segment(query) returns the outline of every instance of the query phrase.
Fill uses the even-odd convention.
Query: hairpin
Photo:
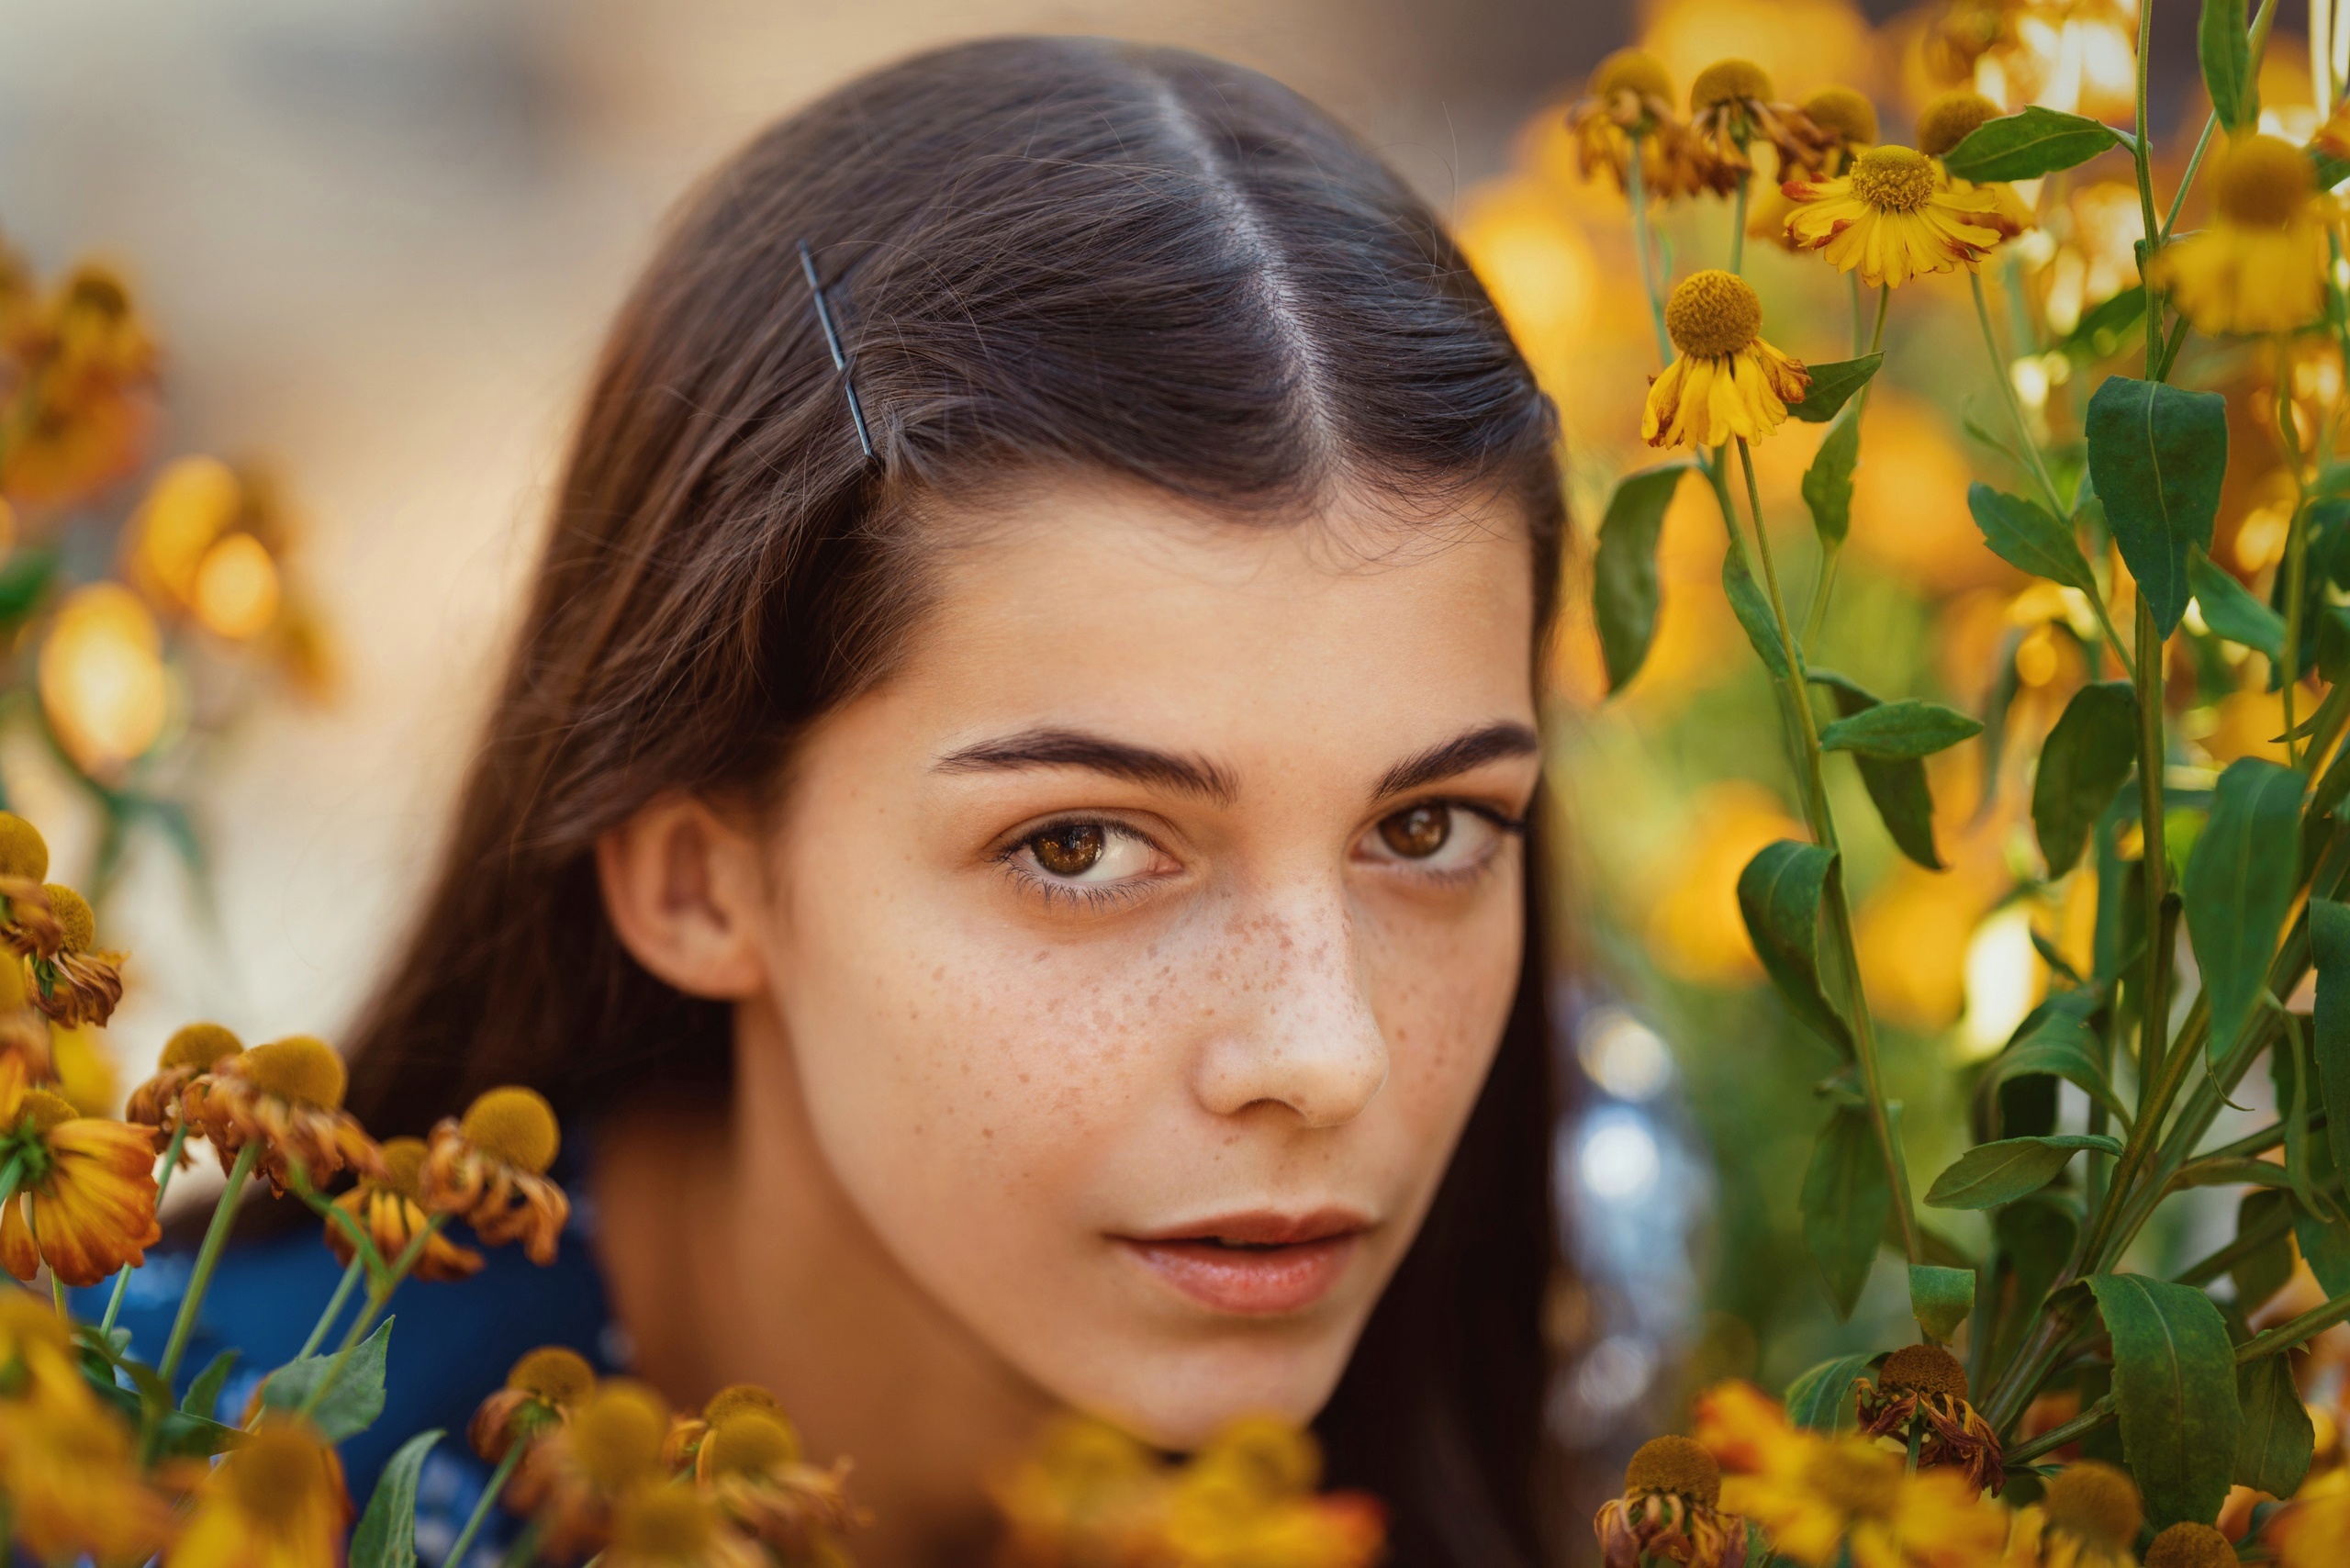
[[[869,460],[876,455],[850,371],[849,364],[808,243],[803,240],[798,241],[798,252],[813,301],[815,311],[836,372],[840,376],[863,455]]]

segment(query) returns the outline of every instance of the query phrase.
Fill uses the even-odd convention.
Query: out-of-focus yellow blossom
[[[1793,98],[1834,83],[1848,83],[1865,88],[1874,86],[1880,49],[1869,20],[1853,0],[1643,0],[1641,42],[1662,59],[1676,80],[1691,80],[1708,64],[1730,56],[1752,62]]]
[[[1940,86],[1968,84],[2000,102],[2034,105],[2105,118],[2126,118],[2133,108],[2136,0],[1961,0],[1942,9],[1919,37],[1924,69]]]
[[[1740,277],[1721,270],[1706,270],[1692,274],[1675,286],[1665,306],[1665,321],[1677,357],[1652,383],[1643,413],[1641,433],[1650,445],[1722,445],[1735,437],[1757,442],[1785,421],[1787,404],[1801,401],[1810,383],[1802,365],[1761,339],[1762,309],[1759,295]]]
[[[145,1249],[159,1240],[152,1140],[147,1129],[80,1114],[55,1092],[30,1085],[19,1061],[0,1059],[0,1156],[17,1167],[17,1187],[0,1209],[0,1263],[19,1279],[31,1280],[44,1262],[66,1284],[93,1285],[123,1267],[143,1262]]]
[[[1875,108],[1865,95],[1849,87],[1829,87],[1815,94],[1801,104],[1802,112],[1821,133],[1832,139],[1822,151],[1818,172],[1830,177],[1844,174],[1853,158],[1875,144],[1879,129]],[[1747,236],[1791,251],[1797,249],[1786,232],[1785,220],[1795,207],[1783,188],[1783,181],[1801,172],[1783,165],[1778,178],[1750,192]]]
[[[1965,999],[1965,960],[1969,943],[1985,910],[1997,896],[1997,887],[1986,889],[1970,866],[1933,873],[1904,860],[1863,900],[1855,914],[1855,944],[1867,992],[1879,1016],[1906,1027],[1928,1031],[1948,1028],[1960,1016]]]
[[[475,1100],[462,1118],[444,1118],[432,1130],[419,1182],[419,1199],[427,1212],[463,1219],[485,1243],[495,1246],[520,1239],[528,1256],[542,1266],[554,1262],[559,1236],[570,1212],[564,1190],[545,1176],[561,1145],[555,1113],[542,1095],[523,1086],[506,1086],[487,1092]]]
[[[1619,190],[1628,193],[1631,149],[1637,138],[1641,150],[1641,178],[1646,196],[1664,201],[1694,195],[1708,187],[1711,168],[1687,125],[1674,110],[1671,78],[1662,62],[1643,49],[1621,49],[1605,58],[1589,77],[1584,96],[1568,111],[1567,124],[1575,140],[1579,170],[1586,181],[1606,171]]]
[[[0,942],[24,958],[30,984],[25,1000],[56,1023],[71,1028],[91,1024],[104,1026],[122,997],[121,954],[97,949],[95,914],[83,896],[70,887],[50,882],[40,887],[39,900],[20,896],[10,900],[13,920],[0,929]]]
[[[468,1439],[477,1455],[493,1463],[503,1459],[509,1447],[517,1440],[527,1441],[562,1423],[594,1392],[596,1381],[593,1369],[579,1353],[564,1347],[549,1346],[526,1353],[510,1370],[502,1387],[484,1400],[468,1426]]]
[[[38,680],[45,715],[59,742],[77,766],[95,778],[114,778],[161,736],[169,712],[169,690],[162,658],[162,635],[151,614],[135,595],[117,584],[101,582],[75,590],[57,611],[39,652]]]
[[[1920,110],[1918,121],[1918,151],[1938,162],[1976,129],[2002,113],[1998,106],[1985,95],[1968,89],[1957,89],[1937,95]],[[1988,191],[1998,199],[2001,226],[2013,235],[2032,226],[2035,213],[2009,183],[1979,184],[1951,177],[1950,185],[1954,192]]]
[[[1717,61],[1696,75],[1690,93],[1690,133],[1701,148],[1710,181],[1716,190],[1727,192],[1755,170],[1750,149],[1756,140],[1767,142],[1776,152],[1782,175],[1818,170],[1839,138],[1813,124],[1804,112],[1792,104],[1775,102],[1770,76],[1759,64],[1740,57]]]
[[[234,1033],[217,1024],[195,1023],[174,1031],[160,1052],[156,1072],[132,1090],[126,1110],[126,1120],[153,1128],[159,1151],[182,1121],[184,1092],[193,1081],[244,1050],[242,1043]]]
[[[2350,1469],[2337,1467],[2313,1475],[2302,1484],[2289,1505],[2272,1518],[2266,1532],[2266,1541],[2276,1552],[2282,1568],[2337,1568],[2350,1558]]]
[[[1886,144],[1859,157],[1842,179],[1789,180],[1783,188],[1796,207],[1787,219],[1787,234],[1799,248],[1818,251],[1841,272],[1857,272],[1865,285],[1898,286],[1917,276],[1964,267],[1971,271],[2010,232],[1998,196],[1986,189],[1953,190],[1935,162],[1915,149]]]
[[[85,1025],[70,1027],[50,1025],[51,1062],[56,1092],[84,1116],[103,1116],[114,1106],[118,1085],[112,1059],[99,1041],[95,1027]]]
[[[1555,196],[1548,182],[1523,174],[1488,183],[1465,197],[1455,223],[1460,246],[1539,376],[1547,385],[1561,385],[1583,364],[1586,330],[1607,291],[1607,282],[1583,229]]]
[[[152,416],[157,351],[121,277],[106,267],[86,263],[71,273],[45,306],[7,310],[8,339],[0,356],[0,409],[6,409],[9,436],[0,457],[0,489],[20,506],[65,505],[79,501],[124,476],[138,465]]]
[[[2143,1504],[2136,1487],[2125,1473],[2099,1462],[2085,1460],[2069,1464],[2048,1483],[2042,1502],[2016,1512],[2004,1561],[2008,1568],[2137,1568],[2132,1548],[2143,1523]]]
[[[352,1513],[336,1452],[306,1422],[267,1416],[241,1444],[230,1450],[198,1490],[186,1529],[164,1558],[166,1568],[338,1568],[341,1559],[341,1537]]]
[[[430,1227],[430,1217],[418,1203],[418,1179],[427,1153],[422,1139],[395,1137],[380,1145],[384,1173],[381,1178],[363,1175],[353,1187],[334,1200],[334,1204],[367,1236],[378,1257],[388,1264],[404,1256],[420,1237],[424,1238],[410,1272],[427,1282],[451,1282],[469,1278],[485,1265],[481,1253],[455,1244]],[[339,1262],[348,1267],[359,1249],[338,1221],[330,1218],[324,1228],[325,1242]]]
[[[2210,227],[2168,244],[2154,257],[2150,282],[2168,291],[2177,307],[2199,330],[2214,335],[2287,332],[2319,319],[2323,308],[2324,227],[2317,216],[2313,171],[2302,151],[2275,137],[2254,135],[2235,142],[2220,161],[2213,176],[2215,214]]]
[[[294,1168],[315,1188],[346,1168],[380,1178],[385,1174],[378,1148],[354,1119],[341,1110],[348,1072],[334,1048],[310,1036],[291,1036],[231,1056],[189,1083],[183,1095],[184,1114],[191,1126],[209,1140],[226,1171],[248,1143],[260,1146],[254,1170],[282,1193],[292,1183]]]
[[[2236,1568],[2240,1559],[2231,1540],[2210,1525],[2194,1521],[2181,1521],[2165,1528],[2152,1540],[2144,1559],[2145,1568]]]
[[[0,1485],[7,1497],[13,1542],[36,1561],[58,1562],[91,1558],[106,1562],[141,1562],[160,1549],[170,1536],[170,1511],[162,1498],[143,1483],[134,1461],[132,1435],[115,1413],[92,1399],[0,1401]]]
[[[2133,183],[2102,179],[2074,186],[2061,206],[2053,206],[2042,225],[2051,242],[2046,262],[2040,270],[2043,313],[2052,332],[2071,334],[2086,311],[2139,281],[2133,250],[2144,232],[2143,209]]]
[[[1713,985],[1748,983],[1762,974],[1735,896],[1738,877],[1753,856],[1777,839],[1804,837],[1804,830],[1775,797],[1757,784],[1734,778],[1705,786],[1685,805],[1691,828],[1653,882],[1663,890],[1649,911],[1645,927],[1649,950],[1662,968],[1681,979]]]

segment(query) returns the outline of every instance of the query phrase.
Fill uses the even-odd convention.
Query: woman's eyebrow
[[[1494,760],[1539,754],[1539,743],[1535,732],[1528,725],[1514,722],[1498,722],[1472,730],[1427,749],[1390,768],[1382,779],[1373,798],[1382,800],[1463,773]]]
[[[1197,796],[1225,806],[1237,800],[1238,785],[1227,771],[1204,759],[1185,756],[1079,731],[1042,727],[976,744],[943,756],[934,766],[935,771],[954,773],[1015,769],[1036,767],[1076,767],[1133,782]]]

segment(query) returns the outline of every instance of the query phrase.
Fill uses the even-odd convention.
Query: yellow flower
[[[846,1494],[847,1460],[822,1469],[802,1462],[797,1433],[778,1410],[740,1407],[714,1421],[697,1447],[695,1473],[699,1484],[733,1526],[791,1562],[845,1556],[837,1539],[862,1518]]]
[[[476,1099],[462,1119],[445,1118],[433,1128],[420,1182],[420,1202],[429,1212],[464,1219],[485,1243],[495,1246],[520,1238],[534,1263],[552,1264],[570,1205],[561,1188],[543,1174],[553,1163],[561,1145],[556,1115],[543,1096],[526,1087],[511,1086],[490,1090]]]
[[[719,1506],[695,1492],[647,1483],[632,1489],[614,1508],[609,1544],[596,1559],[600,1568],[767,1568],[770,1559],[754,1543],[732,1529]]]
[[[1068,1416],[1051,1424],[1033,1452],[994,1488],[994,1500],[1005,1524],[1004,1561],[1025,1568],[1054,1568],[1072,1561],[1121,1562],[1146,1559],[1150,1551],[1165,1483],[1163,1467],[1144,1446],[1125,1433],[1097,1420]]]
[[[1858,271],[1865,285],[1898,286],[1922,274],[1949,271],[1963,263],[1971,271],[2007,234],[1997,195],[1986,189],[1953,190],[1932,160],[1909,148],[1886,144],[1860,156],[1843,178],[1786,181],[1784,193],[1797,205],[1787,219],[1787,235],[1801,249],[1819,250],[1841,272]]]
[[[1694,195],[1708,186],[1708,167],[1684,122],[1674,112],[1670,77],[1658,57],[1640,49],[1621,49],[1605,58],[1590,74],[1584,97],[1569,109],[1568,127],[1575,140],[1579,170],[1587,181],[1603,170],[1628,195],[1630,151],[1638,136],[1642,153],[1641,174],[1646,196],[1665,201]]]
[[[193,1023],[174,1031],[159,1054],[156,1072],[131,1091],[126,1109],[125,1120],[153,1128],[159,1151],[167,1146],[171,1134],[181,1123],[185,1090],[198,1078],[215,1071],[222,1063],[244,1051],[242,1043],[234,1033],[217,1024]],[[192,1159],[184,1149],[180,1163],[188,1164]]]
[[[73,1402],[0,1402],[0,1486],[7,1496],[15,1541],[35,1559],[48,1563],[88,1556],[108,1562],[144,1561],[161,1548],[169,1536],[170,1518],[166,1503],[143,1483],[133,1462],[132,1435],[116,1413],[90,1399]]]
[[[2225,1535],[2209,1524],[2189,1521],[2172,1524],[2156,1535],[2145,1554],[2145,1568],[2235,1568],[2239,1561],[2234,1546]]]
[[[1863,1439],[1829,1438],[1789,1427],[1777,1406],[1747,1383],[1716,1386],[1698,1401],[1698,1438],[1732,1473],[1723,1484],[1720,1506],[1761,1526],[1776,1551],[1816,1568],[1826,1568],[1849,1548],[1852,1568],[1987,1568],[1997,1562],[2007,1534],[2003,1510],[1981,1501],[1965,1482],[1945,1470],[1906,1474],[1901,1457]]]
[[[419,1177],[428,1152],[422,1139],[396,1137],[379,1146],[385,1172],[380,1178],[363,1175],[355,1186],[333,1201],[367,1235],[379,1258],[388,1265],[402,1257],[419,1236],[428,1237],[411,1271],[416,1279],[450,1282],[468,1278],[484,1267],[482,1255],[428,1230],[430,1217],[418,1203]],[[348,1267],[358,1249],[341,1226],[330,1219],[325,1226],[325,1242],[340,1262]]]
[[[2143,1522],[2143,1503],[2136,1487],[2126,1473],[2103,1462],[2083,1460],[2067,1466],[2048,1483],[2042,1503],[2020,1510],[2015,1516],[2005,1562],[2009,1568],[2137,1568],[2132,1549]]]
[[[19,1279],[30,1280],[44,1260],[66,1284],[90,1286],[128,1265],[143,1263],[145,1248],[160,1239],[151,1137],[147,1129],[82,1115],[50,1091],[30,1087],[20,1062],[0,1058],[0,1156],[17,1169],[17,1185],[0,1212],[0,1263]]]
[[[528,1441],[567,1420],[574,1410],[595,1391],[595,1373],[587,1360],[567,1348],[549,1346],[528,1352],[509,1371],[503,1386],[482,1403],[468,1427],[468,1441],[480,1457],[494,1463],[501,1460],[514,1440]]]
[[[2002,115],[2000,108],[1986,96],[1968,89],[1957,89],[1936,96],[1920,110],[1918,125],[1918,151],[1938,162],[1981,125]],[[2009,238],[2034,225],[2035,214],[2008,183],[1979,184],[1951,178],[1951,189],[1960,193],[1980,191],[1991,194],[1998,201],[1997,215]]]
[[[1879,124],[1874,107],[1864,95],[1846,87],[1829,87],[1815,94],[1801,105],[1802,114],[1830,140],[1820,154],[1819,172],[1830,176],[1842,174],[1854,158],[1876,143]],[[1750,239],[1770,242],[1792,252],[1798,248],[1787,234],[1786,222],[1796,205],[1786,196],[1781,181],[1774,180],[1750,192],[1747,235]],[[1803,171],[1783,167],[1782,177],[1792,177]]]
[[[699,1463],[702,1440],[713,1428],[734,1415],[753,1410],[783,1419],[780,1404],[770,1391],[757,1384],[739,1383],[727,1386],[711,1397],[699,1413],[675,1415],[663,1451],[663,1464],[671,1471],[695,1470]]]
[[[85,498],[136,467],[152,416],[156,360],[155,347],[120,278],[103,266],[84,263],[72,273],[50,299],[38,309],[9,312],[13,350],[21,370],[21,384],[6,389],[18,403],[20,431],[7,447],[0,472],[0,490],[21,504],[64,504]]]
[[[2198,330],[2215,335],[2285,332],[2316,321],[2323,310],[2324,227],[2315,215],[2314,174],[2302,151],[2277,138],[2255,134],[2233,144],[2214,174],[2215,215],[2210,226],[2163,248],[2154,258],[2151,282],[2163,288]]]
[[[1315,1495],[1321,1459],[1311,1437],[1281,1421],[1255,1417],[1237,1422],[1210,1443],[1178,1474],[1166,1506],[1163,1539],[1177,1561],[1191,1568],[1366,1568],[1382,1553],[1385,1534],[1384,1513],[1374,1500],[1361,1494]]]
[[[1703,1446],[1687,1438],[1670,1436],[1652,1439],[1636,1451],[1625,1473],[1623,1495],[1604,1506],[1594,1522],[1606,1568],[1638,1568],[1644,1560],[1670,1561],[1690,1568],[1719,1568],[1744,1563],[1747,1529],[1744,1520],[1718,1511],[1722,1479],[1719,1465]]]
[[[210,1141],[226,1170],[248,1143],[260,1146],[255,1170],[281,1194],[291,1185],[294,1166],[314,1188],[348,1166],[363,1174],[382,1175],[381,1154],[356,1120],[341,1110],[347,1081],[347,1070],[334,1048],[309,1036],[292,1036],[232,1056],[190,1083],[184,1093],[184,1114],[192,1126]]]
[[[1990,1425],[1968,1402],[1968,1382],[1964,1367],[1944,1349],[1920,1343],[1895,1350],[1884,1362],[1874,1383],[1861,1396],[1859,1410],[1863,1436],[1907,1441],[1913,1423],[1921,1420],[1927,1425],[1919,1456],[1921,1467],[1947,1467],[1964,1474],[1978,1494],[1986,1488],[1996,1494],[2004,1484],[2000,1440]]]
[[[1777,152],[1783,179],[1799,171],[1817,171],[1838,137],[1813,123],[1804,111],[1789,104],[1771,102],[1774,93],[1768,73],[1751,61],[1732,58],[1709,65],[1694,80],[1691,95],[1691,130],[1711,167],[1715,188],[1726,193],[1754,170],[1749,149],[1755,139],[1768,141]]]
[[[536,1518],[543,1528],[542,1552],[554,1561],[568,1562],[599,1550],[612,1540],[616,1506],[642,1487],[667,1481],[661,1456],[671,1417],[667,1406],[652,1389],[627,1380],[613,1380],[599,1384],[573,1408],[569,1420],[549,1428],[526,1450],[507,1497],[514,1511]]]
[[[2337,1568],[2350,1557],[2350,1470],[2336,1466],[2307,1479],[2288,1506],[2276,1514],[2267,1526],[2266,1539],[2284,1568]]]
[[[75,1365],[78,1355],[68,1322],[57,1316],[50,1304],[24,1290],[0,1285],[0,1404],[26,1402],[64,1408],[95,1405],[95,1397]]]
[[[1761,302],[1751,286],[1732,274],[1710,269],[1694,274],[1676,286],[1666,305],[1666,325],[1678,356],[1652,383],[1643,412],[1642,435],[1651,445],[1720,445],[1738,436],[1758,441],[1785,420],[1786,404],[1802,400],[1810,382],[1804,368],[1760,338]]]
[[[342,1533],[352,1512],[340,1464],[333,1450],[308,1424],[292,1419],[264,1418],[242,1444],[231,1450],[197,1491],[186,1529],[164,1558],[166,1568],[340,1568]]]

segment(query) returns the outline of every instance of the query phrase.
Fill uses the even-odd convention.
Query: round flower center
[[[1878,1518],[1889,1516],[1898,1499],[1902,1470],[1889,1456],[1840,1443],[1822,1450],[1806,1462],[1803,1478],[1808,1486],[1841,1512],[1852,1518]]]
[[[95,939],[94,913],[81,895],[70,888],[60,884],[49,884],[44,887],[52,914],[60,927],[62,949],[68,953],[83,953],[91,950]]]
[[[1586,89],[1591,96],[1606,99],[1628,91],[1642,98],[1670,99],[1671,79],[1662,61],[1647,50],[1627,47],[1606,56],[1593,72]]]
[[[1878,137],[1878,118],[1874,106],[1865,95],[1851,88],[1838,86],[1822,89],[1801,105],[1805,116],[1824,129],[1831,131],[1847,144],[1861,146],[1873,144]]]
[[[554,1114],[544,1098],[529,1088],[511,1086],[490,1090],[476,1099],[462,1119],[461,1129],[466,1139],[486,1155],[534,1175],[543,1173],[553,1162],[559,1148],[559,1130]]]
[[[1692,84],[1691,106],[1693,113],[1736,102],[1761,102],[1772,97],[1772,83],[1762,68],[1750,60],[1731,58],[1718,62],[1702,71]]]
[[[376,1185],[411,1201],[419,1199],[420,1171],[429,1150],[421,1139],[403,1137],[386,1140],[379,1148],[386,1172]]]
[[[326,1478],[318,1445],[300,1433],[284,1427],[263,1426],[235,1450],[224,1467],[232,1497],[244,1511],[271,1524],[285,1525],[298,1519]]]
[[[647,1490],[632,1497],[616,1513],[612,1544],[629,1554],[632,1560],[697,1561],[711,1542],[714,1528],[707,1506],[691,1492],[666,1487]]]
[[[1965,88],[1942,94],[1929,102],[1919,114],[1918,124],[1919,151],[1938,158],[1951,151],[1985,122],[2000,116],[2001,110],[1988,97]]]
[[[1668,299],[1665,314],[1668,335],[1677,349],[1692,357],[1715,358],[1733,354],[1750,346],[1759,334],[1762,319],[1761,300],[1752,286],[1734,274],[1711,268],[1695,273],[1676,286]]]
[[[1968,1383],[1964,1369],[1948,1351],[1935,1345],[1919,1344],[1898,1349],[1888,1357],[1879,1372],[1879,1388],[1885,1392],[1911,1391],[1964,1401],[1968,1394]]]
[[[2137,1488],[2124,1473],[2097,1461],[2080,1461],[2064,1469],[2047,1485],[2043,1505],[2049,1523],[2084,1540],[2118,1551],[2127,1550],[2135,1540],[2143,1520],[2143,1506]]]
[[[742,1383],[727,1386],[712,1396],[703,1408],[703,1419],[714,1428],[743,1411],[778,1412],[779,1404],[771,1393],[758,1384]]]
[[[505,1381],[508,1388],[527,1393],[544,1403],[560,1406],[570,1406],[587,1396],[594,1387],[595,1374],[589,1363],[576,1352],[562,1347],[544,1347],[529,1352],[513,1366]],[[387,1143],[386,1152],[388,1158],[391,1147]]]
[[[1283,1422],[1261,1417],[1246,1417],[1223,1429],[1201,1457],[1237,1476],[1244,1476],[1257,1495],[1272,1496],[1312,1490],[1319,1482],[1320,1458],[1308,1437]]]
[[[158,1058],[158,1070],[180,1068],[208,1070],[226,1058],[241,1054],[244,1047],[237,1036],[223,1026],[209,1023],[194,1023],[182,1027],[171,1036]]]
[[[39,882],[45,879],[50,858],[45,839],[32,824],[12,812],[0,812],[0,875]]]
[[[2314,189],[2314,174],[2306,156],[2297,148],[2277,137],[2255,135],[2233,145],[2217,174],[2215,201],[2219,215],[2236,223],[2280,229],[2300,213]]]
[[[245,1050],[236,1059],[236,1071],[262,1092],[287,1101],[330,1110],[341,1107],[347,1084],[347,1072],[340,1055],[314,1036],[293,1036]]]
[[[581,1464],[598,1488],[613,1493],[657,1469],[668,1423],[667,1411],[649,1390],[627,1383],[605,1385],[581,1408],[572,1429]]]
[[[1909,213],[1924,206],[1935,190],[1939,179],[1934,165],[1924,154],[1905,147],[1888,145],[1871,150],[1855,160],[1851,175],[1852,195],[1864,204],[1880,212]]]
[[[2156,1535],[2145,1556],[2145,1568],[2235,1568],[2239,1560],[2234,1547],[2221,1532],[2209,1525],[2191,1521],[2174,1524]]]
[[[721,1473],[760,1473],[773,1471],[778,1466],[798,1461],[799,1442],[789,1425],[774,1416],[752,1410],[736,1414],[717,1427],[707,1439],[712,1469]]]
[[[1685,1437],[1667,1436],[1652,1439],[1637,1450],[1627,1468],[1624,1480],[1626,1495],[1640,1492],[1675,1493],[1709,1506],[1718,1502],[1721,1483],[1719,1466],[1710,1452],[1698,1443]]]
[[[80,1114],[71,1103],[54,1092],[35,1088],[25,1094],[20,1110],[20,1127],[37,1135],[45,1134],[61,1123],[77,1118]]]

